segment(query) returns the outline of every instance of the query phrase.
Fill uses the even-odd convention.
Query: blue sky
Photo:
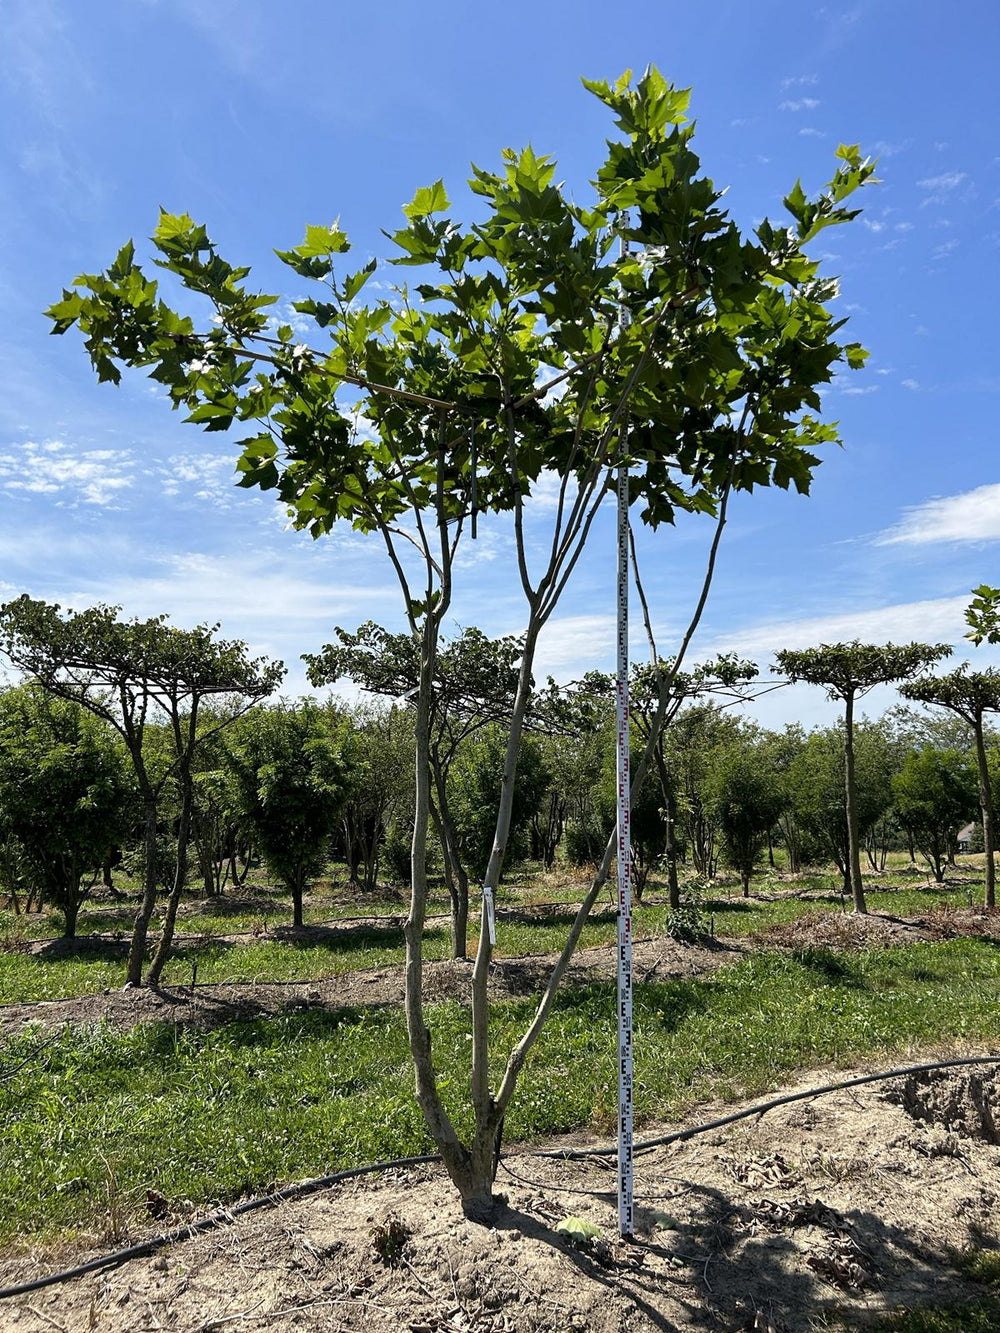
[[[872,355],[866,371],[839,379],[824,397],[825,414],[840,421],[845,448],[829,450],[809,498],[761,493],[737,502],[697,650],[736,649],[767,663],[774,649],[845,638],[960,641],[970,588],[999,578],[1000,480],[995,439],[1000,388],[995,326],[1000,297],[1000,149],[997,144],[1000,14],[994,1],[864,0],[857,4],[634,3],[620,16],[597,4],[420,5],[393,0],[367,6],[250,0],[2,0],[0,179],[6,212],[0,236],[0,376],[0,596],[26,592],[77,607],[104,600],[143,616],[165,611],[181,626],[207,620],[288,663],[291,691],[305,687],[297,656],[366,618],[401,624],[399,592],[376,546],[345,531],[318,542],[291,532],[274,500],[234,488],[226,439],[183,424],[139,376],[117,390],[96,384],[76,334],[52,339],[42,312],[78,272],[101,269],[129,236],[145,254],[159,205],[203,220],[229,260],[251,264],[261,288],[299,296],[271,249],[298,243],[306,223],[340,219],[361,258],[388,253],[379,229],[396,227],[414,190],[442,175],[458,208],[470,160],[491,166],[508,144],[550,153],[581,199],[612,128],[603,108],[580,87],[579,76],[610,77],[653,61],[674,83],[691,88],[697,152],[743,226],[782,216],[781,199],[799,175],[812,190],[830,176],[838,142],[856,142],[879,159],[882,184],[863,193],[864,218],[819,238],[842,285],[839,307]],[[543,642],[541,667],[562,677],[613,663],[613,517],[610,511]],[[663,647],[683,624],[699,583],[709,534],[704,522],[688,521],[644,544],[644,565]],[[495,633],[517,631],[522,620],[503,527],[488,524],[462,570],[456,618]],[[831,716],[819,692],[800,687],[769,696],[758,715],[766,723]],[[980,665],[1000,655],[969,649]]]

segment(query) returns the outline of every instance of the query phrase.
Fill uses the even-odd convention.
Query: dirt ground
[[[402,1006],[404,997],[403,971],[399,966],[347,972],[329,980],[246,984],[229,983],[163,988],[158,991],[129,988],[69,999],[0,1005],[0,1034],[13,1035],[30,1022],[50,1029],[68,1022],[91,1023],[103,1020],[122,1026],[157,1020],[209,1026],[307,1008],[337,1008],[370,1005]],[[634,955],[636,980],[695,975],[733,961],[741,955],[735,943],[680,944],[667,936],[635,942]],[[491,993],[498,999],[535,994],[545,985],[556,955],[532,955],[519,958],[497,959],[491,967]],[[425,963],[424,992],[426,1000],[469,999],[472,964],[464,959]],[[578,951],[564,979],[564,986],[611,979],[616,975],[615,951],[608,944]],[[310,927],[300,933],[308,939]]]
[[[505,1159],[496,1183],[508,1199],[489,1228],[463,1219],[453,1189],[438,1166],[394,1171],[341,1184],[310,1197],[251,1214],[146,1258],[0,1303],[0,1329],[22,1333],[246,1330],[444,1333],[644,1333],[648,1330],[796,1333],[815,1328],[862,1327],[886,1311],[981,1298],[984,1289],[958,1273],[955,1254],[968,1246],[995,1247],[1000,1161],[1000,1073],[961,1070],[909,1077],[794,1104],[673,1146],[637,1155],[637,1234],[632,1244],[618,1241],[614,1164],[608,1157],[566,1162],[521,1154]],[[0,1262],[0,1286],[12,1285],[103,1252],[25,1253]],[[601,1229],[597,1239],[575,1244],[556,1229],[567,1216],[581,1217]],[[809,1089],[832,1077],[820,1070],[798,1085]]]

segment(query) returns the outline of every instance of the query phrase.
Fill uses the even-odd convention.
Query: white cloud
[[[888,142],[883,140],[876,141],[873,148],[873,153],[878,159],[890,157],[907,150],[912,144],[913,140],[908,138],[899,143]]]
[[[593,668],[611,670],[614,664],[616,625],[615,615],[607,614],[583,614],[552,619],[546,626],[539,638],[534,676],[539,682],[551,675],[562,682]]]
[[[159,472],[162,478],[161,494],[172,498],[182,494],[185,500],[197,499],[221,504],[231,497],[234,485],[235,463],[233,454],[219,455],[205,452],[171,455]]]
[[[966,173],[958,171],[949,171],[933,177],[926,178],[917,182],[918,187],[937,193],[942,191],[954,189],[966,179]]]
[[[134,484],[134,459],[131,452],[104,449],[73,451],[62,441],[25,441],[12,447],[13,451],[0,455],[0,490],[10,494],[49,494],[61,496],[59,503],[82,503],[100,506],[113,506],[121,492]]]
[[[919,641],[960,642],[965,630],[964,609],[968,601],[968,595],[932,599],[877,608],[866,608],[840,614],[758,624],[720,636],[701,652],[736,651],[762,661],[778,650],[786,648],[802,649],[824,643],[848,642],[854,640],[877,643]]]
[[[797,100],[786,100],[779,104],[779,110],[797,112],[804,110],[813,110],[820,105],[820,100],[809,97],[805,97]]]
[[[802,127],[798,133],[802,137],[826,138],[826,133],[813,127]]]
[[[509,535],[492,528],[479,527],[476,539],[472,540],[470,530],[467,525],[455,563],[455,567],[460,570],[466,570],[494,562],[501,555],[510,554],[513,560],[513,544]]]
[[[912,391],[916,391],[920,388],[919,383],[916,379],[910,378],[906,378],[901,381],[902,387]]]
[[[816,73],[803,75],[785,77],[781,82],[781,87],[782,91],[787,91],[794,87],[815,86],[818,82],[818,76]]]
[[[917,181],[918,187],[928,193],[921,203],[921,209],[930,205],[942,205],[952,202],[955,190],[968,179],[966,173],[956,170],[952,170]]]
[[[955,496],[938,497],[905,510],[901,522],[879,535],[876,545],[920,545],[945,542],[971,542],[1000,540],[1000,483],[990,483]]]
[[[525,502],[525,513],[549,511],[555,510],[558,504],[563,479],[558,472],[550,469],[542,472],[532,484],[530,496]],[[567,485],[567,505],[571,505],[576,494],[576,485]]]

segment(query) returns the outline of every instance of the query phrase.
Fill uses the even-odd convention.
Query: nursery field
[[[992,1067],[907,1078],[761,1118],[637,1159],[645,1232],[631,1248],[617,1243],[609,1158],[574,1164],[529,1156],[541,1144],[605,1145],[615,1134],[614,916],[607,901],[596,909],[506,1121],[501,1176],[509,1177],[510,1217],[491,1231],[466,1223],[438,1167],[400,1168],[258,1214],[117,1271],[0,1301],[0,1328],[266,1328],[339,1327],[411,1310],[410,1328],[572,1328],[572,1307],[556,1294],[583,1281],[589,1327],[762,1328],[869,1326],[905,1330],[997,1327],[991,1285],[1000,1272],[1000,1235],[990,1224],[1000,1127],[994,1127]],[[402,1000],[404,896],[397,890],[362,896],[333,870],[307,897],[304,927],[292,929],[288,901],[262,881],[215,899],[188,899],[179,915],[177,946],[158,991],[122,989],[132,885],[88,904],[71,943],[45,915],[0,916],[0,1286],[12,1286],[298,1180],[433,1150],[415,1101]],[[668,911],[664,886],[653,879],[636,911],[636,1117],[640,1137],[665,1124],[685,1128],[790,1084],[827,1084],[841,1071],[878,1070],[1000,1051],[1000,917],[982,909],[982,859],[966,855],[939,886],[900,856],[868,881],[869,917],[846,913],[835,873],[761,875],[748,898],[723,878],[693,894],[681,914]],[[527,871],[511,878],[499,895],[492,1017],[497,1066],[523,1030],[585,884],[569,874]],[[434,900],[427,924],[425,996],[446,1106],[460,1130],[468,1130],[469,962],[452,959],[446,899]],[[228,1291],[222,1253],[273,1247],[277,1226],[295,1278],[272,1289]],[[579,1246],[556,1230],[562,1217],[589,1216],[605,1238]],[[321,1283],[317,1225],[344,1262]],[[387,1259],[376,1242],[394,1218],[410,1239]],[[190,1304],[195,1271],[216,1286],[215,1304]],[[500,1244],[522,1237],[518,1265]],[[186,1322],[194,1309],[212,1311],[214,1321]],[[599,1319],[598,1289],[612,1297]]]

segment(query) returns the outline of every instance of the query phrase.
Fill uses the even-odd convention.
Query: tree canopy
[[[914,642],[906,645],[887,645],[865,644],[855,640],[849,643],[839,643],[801,650],[782,650],[775,654],[778,669],[793,681],[802,681],[825,687],[830,697],[844,701],[862,696],[877,685],[904,680],[940,658],[950,655],[951,647],[945,644],[929,645]]]

